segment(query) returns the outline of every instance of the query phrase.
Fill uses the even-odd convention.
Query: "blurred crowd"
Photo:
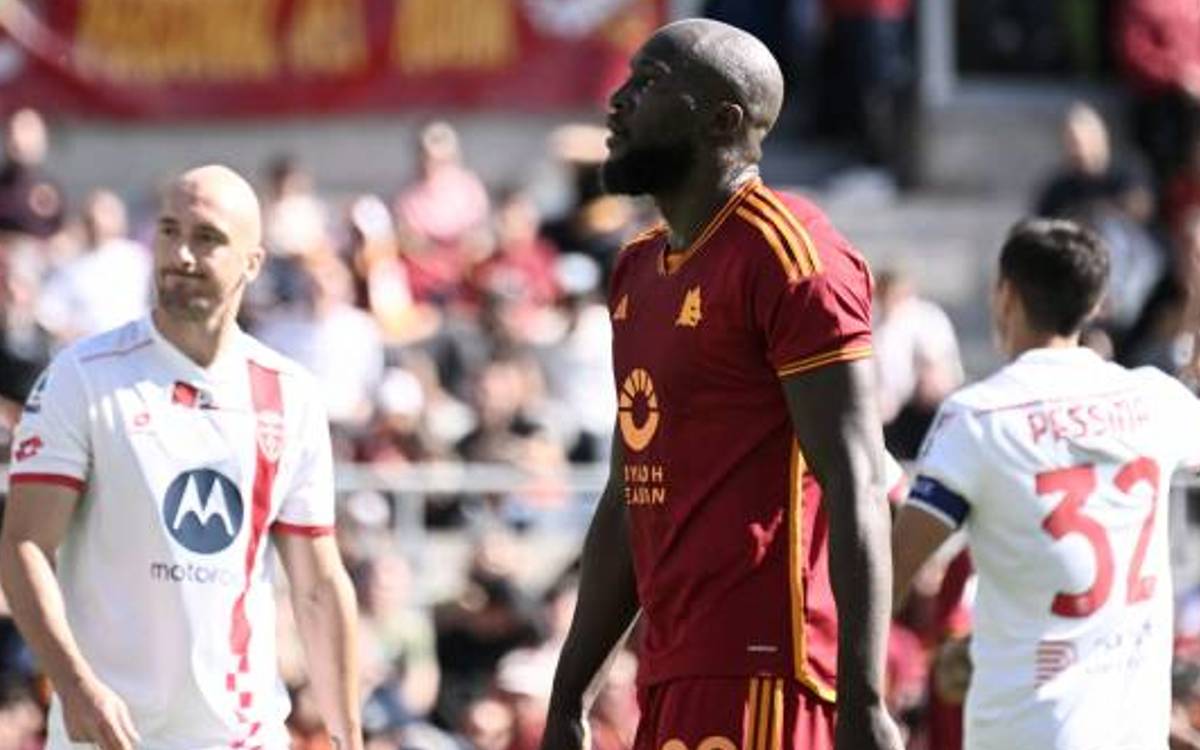
[[[538,184],[486,185],[465,161],[455,129],[435,120],[413,135],[416,173],[398,176],[392,195],[327,191],[295,154],[280,154],[258,170],[268,258],[263,275],[249,287],[241,322],[245,329],[310,369],[322,383],[338,462],[378,467],[495,464],[519,469],[534,480],[508,493],[443,492],[425,497],[417,523],[425,533],[455,540],[454,554],[423,554],[398,543],[405,497],[361,488],[341,496],[338,538],[360,601],[365,726],[372,749],[531,750],[537,747],[555,662],[573,609],[578,576],[569,556],[552,571],[541,547],[527,542],[540,531],[581,530],[588,504],[559,481],[565,467],[606,462],[615,408],[605,284],[617,249],[656,219],[646,203],[602,194],[597,178],[605,134],[585,125],[553,132],[547,147],[569,184],[568,199],[548,202]],[[1200,6],[1189,0],[1130,0],[1120,5],[1113,53],[1129,87],[1128,140],[1113,136],[1102,110],[1078,101],[1062,114],[1060,164],[1048,165],[1029,212],[1079,220],[1102,234],[1114,256],[1109,300],[1085,342],[1108,358],[1175,372],[1191,353],[1183,316],[1200,291]],[[146,313],[151,298],[155,194],[123,195],[101,187],[86,195],[68,195],[46,164],[51,140],[40,114],[25,108],[5,121],[0,184],[0,437],[7,435],[33,382],[54,352],[73,341]],[[910,119],[912,3],[906,0],[712,2],[706,11],[760,33],[787,64],[793,89],[822,104],[801,115],[806,132],[821,133],[825,117],[847,127],[869,159],[896,165],[906,151]],[[961,702],[969,676],[955,657],[970,629],[971,567],[967,553],[952,544],[922,574],[892,633],[887,702],[903,722],[912,750],[958,750],[961,746]],[[879,400],[888,448],[899,459],[913,459],[941,401],[965,381],[957,332],[945,310],[920,295],[920,275],[900,267],[876,269],[875,339]],[[0,616],[0,750],[39,748],[47,689],[10,619]],[[1175,747],[1200,749],[1200,594],[1185,589],[1178,615]],[[592,712],[592,742],[600,750],[628,749],[637,720],[635,649],[620,652]],[[280,600],[280,653],[295,707],[291,722],[297,748],[325,748],[284,596]],[[812,76],[817,57],[838,76]],[[813,32],[818,4],[823,10],[819,45]],[[822,91],[822,79],[852,83]]]

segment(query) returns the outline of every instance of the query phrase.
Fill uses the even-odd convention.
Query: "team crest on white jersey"
[[[259,450],[267,459],[270,463],[277,463],[282,455],[284,440],[284,423],[282,414],[276,411],[260,411],[257,416],[256,439]]]

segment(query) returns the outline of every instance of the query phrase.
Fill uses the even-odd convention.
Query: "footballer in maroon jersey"
[[[630,242],[617,259],[609,293],[618,405],[612,474],[585,542],[579,605],[558,668],[543,749],[580,748],[585,691],[640,608],[646,624],[639,678],[642,715],[636,750],[826,749],[899,750],[902,740],[883,706],[882,678],[890,598],[890,558],[881,433],[874,407],[870,362],[871,279],[866,263],[811,202],[764,187],[757,174],[760,145],[782,106],[782,76],[771,54],[753,36],[715,21],[689,20],[665,26],[632,58],[630,79],[612,96],[606,185],[613,192],[652,195],[666,222]]]

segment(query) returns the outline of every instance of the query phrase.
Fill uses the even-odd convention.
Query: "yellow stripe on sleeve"
[[[779,376],[784,377],[812,370],[835,362],[856,360],[871,356],[872,350],[870,345],[855,346],[815,355],[784,365],[776,371]]]

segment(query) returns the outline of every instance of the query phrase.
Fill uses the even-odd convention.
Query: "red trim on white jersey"
[[[124,356],[153,344],[153,338],[144,340],[126,348],[99,352],[80,357],[78,361],[82,364],[89,363],[104,358]]]
[[[251,624],[246,614],[246,598],[249,591],[261,541],[267,529],[267,519],[270,512],[273,488],[278,469],[279,451],[264,451],[264,441],[259,434],[256,439],[256,466],[253,490],[251,532],[247,547],[245,562],[245,584],[233,607],[230,643],[234,667],[227,676],[226,688],[235,695],[236,714],[246,733],[232,746],[239,749],[248,746],[262,725],[251,718],[255,694],[245,686],[239,685],[239,677],[250,674],[249,645],[252,634]],[[248,361],[252,402],[260,433],[264,420],[276,424],[281,419],[283,409],[279,372]]]
[[[38,473],[26,472],[10,474],[8,480],[10,486],[18,484],[47,484],[66,487],[82,492],[87,484],[83,479],[68,475],[49,473]]]
[[[307,525],[287,523],[281,521],[277,521],[271,525],[271,533],[279,533],[309,537],[320,537],[330,535],[334,533],[334,529],[332,526],[320,525]]]

